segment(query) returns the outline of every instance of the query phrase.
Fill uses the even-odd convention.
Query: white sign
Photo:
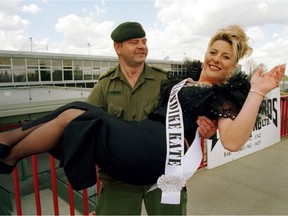
[[[276,88],[268,94],[266,96],[262,103],[253,131],[251,134],[250,138],[242,148],[237,152],[231,152],[225,149],[219,139],[219,134],[217,134],[217,139],[207,140],[207,168],[210,169],[218,166],[232,161],[240,158],[265,148],[277,143],[280,142],[280,122],[281,118],[280,107],[280,89]]]

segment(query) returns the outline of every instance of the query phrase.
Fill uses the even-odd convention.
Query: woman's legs
[[[26,130],[22,131],[21,128],[10,131],[4,132],[0,134],[0,143],[2,143],[9,146],[13,146],[10,153],[7,157],[0,159],[0,161],[10,165],[14,165],[20,160],[31,155],[36,154],[47,152],[53,149],[57,145],[63,134],[64,130],[68,123],[78,116],[85,112],[85,111],[77,109],[68,109],[60,114],[52,120],[46,123],[40,124]]]
[[[43,125],[44,124],[40,124],[23,131],[21,127],[16,129],[8,130],[10,131],[5,131],[0,133],[0,143],[8,146],[11,147],[22,139],[33,131],[39,127]]]

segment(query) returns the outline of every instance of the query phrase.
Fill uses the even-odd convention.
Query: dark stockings
[[[13,130],[0,133],[0,143],[12,147],[10,154],[6,157],[0,159],[3,162],[9,165],[14,165],[20,160],[31,155],[36,154],[47,152],[54,148],[58,143],[62,136],[65,128],[69,122],[70,122],[75,118],[83,113],[84,111],[76,109],[68,109],[62,113],[54,119],[50,121],[27,129],[23,131],[21,128],[18,128]]]

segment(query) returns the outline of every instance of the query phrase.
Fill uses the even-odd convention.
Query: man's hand
[[[207,139],[211,138],[216,132],[218,127],[218,122],[217,120],[213,120],[213,121],[204,116],[199,116],[197,120],[198,128],[199,133],[202,138]]]

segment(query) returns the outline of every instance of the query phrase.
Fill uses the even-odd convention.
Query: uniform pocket
[[[157,104],[157,102],[153,102],[155,103],[150,104],[145,107],[144,106],[144,111],[147,116],[156,108]]]
[[[117,106],[111,103],[109,103],[108,107],[108,111],[107,109],[108,113],[109,113],[116,117],[117,118],[121,118],[123,115],[123,108],[119,106]]]

